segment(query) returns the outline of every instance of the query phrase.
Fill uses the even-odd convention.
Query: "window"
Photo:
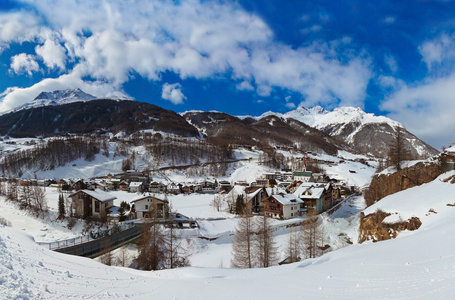
[[[100,212],[100,202],[99,201],[95,201],[95,212]]]
[[[295,207],[291,206],[291,210],[294,210],[294,208]],[[291,215],[292,215],[292,214],[291,213]]]
[[[148,205],[145,205],[145,209],[148,209]]]

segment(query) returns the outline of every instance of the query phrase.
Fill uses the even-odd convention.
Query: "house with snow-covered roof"
[[[167,218],[169,213],[169,209],[168,200],[158,198],[149,194],[145,194],[134,198],[130,201],[131,207],[131,211],[130,216],[134,219],[145,219],[154,217],[157,218]]]
[[[303,205],[304,203],[303,201],[293,194],[280,194],[272,195],[265,199],[264,204],[264,211],[265,215],[273,218],[282,219],[288,219],[296,217],[301,215],[304,211]]]
[[[304,201],[304,207],[307,211],[311,211],[317,214],[319,214],[333,206],[333,189],[331,184],[327,183],[323,184],[319,183],[304,182],[295,190],[294,195],[303,201]]]
[[[314,181],[311,171],[297,171],[293,173],[293,179],[294,181],[298,181],[307,182]]]
[[[129,192],[133,193],[142,192],[143,190],[143,183],[141,182],[130,182],[128,189],[129,189]]]
[[[74,193],[69,196],[72,200],[73,214],[77,216],[86,218],[92,216],[104,218],[109,214],[109,208],[114,207],[113,201],[117,198],[109,193],[98,189],[96,190],[91,190],[83,189],[85,190],[80,190]]]

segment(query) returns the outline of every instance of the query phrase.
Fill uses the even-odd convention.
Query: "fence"
[[[115,233],[114,234],[85,243],[64,248],[57,249],[56,251],[62,253],[81,256],[88,257],[92,258],[112,250],[122,245],[123,244],[135,239],[140,236],[142,230],[142,226],[134,226],[134,227]]]

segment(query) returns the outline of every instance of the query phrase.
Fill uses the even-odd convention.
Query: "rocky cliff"
[[[359,243],[362,243],[368,240],[375,242],[385,240],[396,238],[398,234],[402,231],[407,230],[411,231],[416,230],[420,227],[422,223],[419,218],[415,217],[411,217],[409,220],[390,223],[383,221],[392,213],[387,213],[383,211],[379,210],[374,213],[364,216],[363,211],[360,215],[359,238]]]
[[[442,173],[441,170],[440,164],[436,162],[420,162],[412,166],[405,168],[397,172],[390,174],[379,174],[374,176],[368,189],[365,193],[365,199],[367,206],[369,206],[387,196],[406,189],[432,181]]]

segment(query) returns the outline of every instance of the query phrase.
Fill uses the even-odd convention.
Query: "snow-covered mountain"
[[[75,89],[57,90],[50,92],[42,92],[33,100],[20,106],[16,107],[13,111],[18,111],[26,109],[39,107],[46,106],[53,106],[65,104],[74,102],[83,101],[88,101],[96,99],[96,97],[84,92],[81,89],[77,88]]]
[[[405,144],[408,149],[415,158],[426,158],[439,152],[406,130],[404,126],[400,123],[384,116],[377,116],[371,113],[364,112],[361,108],[347,107],[336,108],[332,111],[328,111],[319,106],[314,107],[309,109],[299,105],[296,109],[284,114],[271,112],[267,112],[258,117],[253,118],[260,119],[273,115],[277,116],[284,119],[294,119],[304,123],[312,127],[322,131],[337,139],[344,141],[356,150],[365,154],[369,153],[379,157],[384,157],[387,153],[390,145],[393,139],[393,135],[398,127],[402,128],[406,140]]]

